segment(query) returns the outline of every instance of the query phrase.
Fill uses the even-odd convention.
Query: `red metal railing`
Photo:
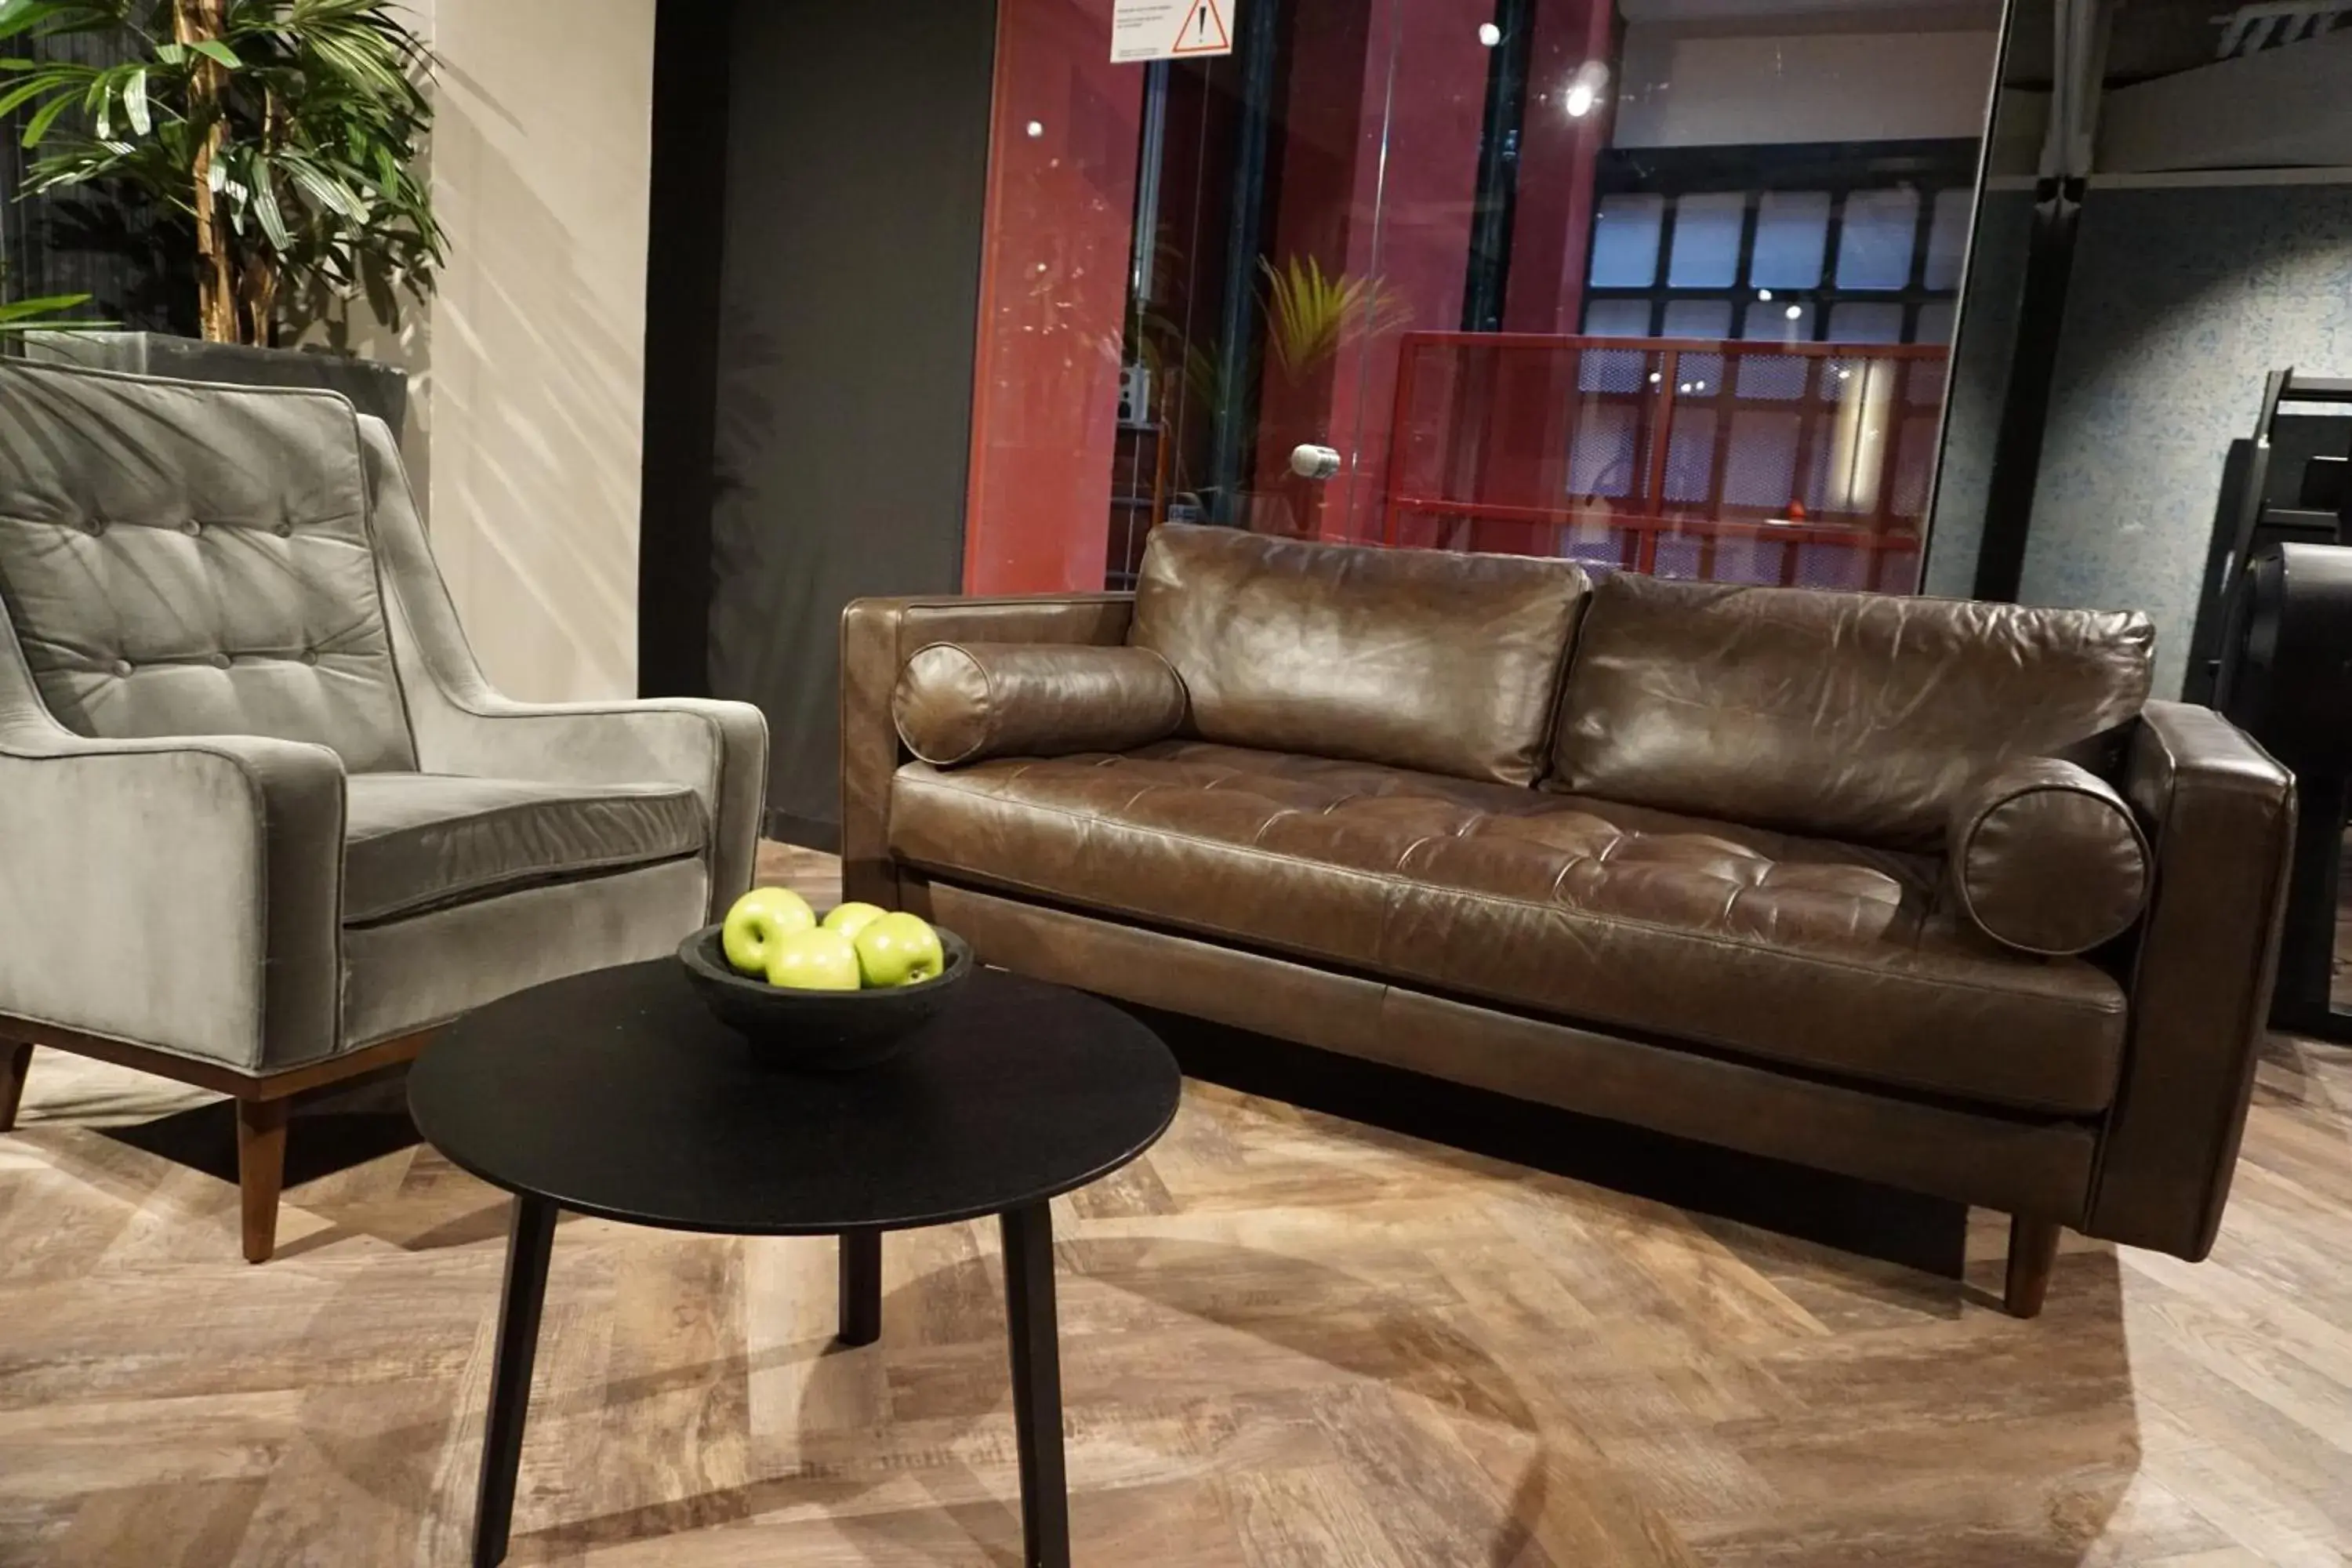
[[[1381,533],[1388,542],[1576,555],[1594,564],[1718,580],[1795,583],[1903,591],[1914,588],[1948,353],[1942,346],[1712,342],[1494,333],[1412,332],[1402,337]]]

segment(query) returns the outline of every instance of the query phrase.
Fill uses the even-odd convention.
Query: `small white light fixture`
[[[1571,118],[1584,118],[1593,111],[1610,80],[1609,68],[1604,61],[1589,60],[1578,68],[1566,89],[1563,101],[1566,111]]]
[[[1841,368],[1837,374],[1837,378],[1842,381],[1851,379],[1852,373],[1850,369]]]
[[[1700,392],[1706,392],[1707,384],[1705,380],[1698,380],[1694,384],[1694,390]]]
[[[1803,313],[1803,307],[1798,303],[1788,306],[1784,313],[1787,320],[1793,321],[1801,320]]]
[[[1026,123],[1026,135],[1033,139],[1043,138],[1045,129],[1042,121],[1034,120]]]
[[[1770,302],[1774,297],[1771,289],[1768,288],[1762,288],[1758,290],[1757,299],[1762,302]]]
[[[1502,29],[1492,21],[1480,24],[1477,32],[1479,42],[1485,47],[1491,48],[1498,46],[1502,38]]]
[[[1682,395],[1687,395],[1693,392],[1693,386],[1686,382],[1678,385],[1678,393]]]
[[[1648,377],[1649,383],[1654,385],[1662,383],[1662,373],[1651,372]]]

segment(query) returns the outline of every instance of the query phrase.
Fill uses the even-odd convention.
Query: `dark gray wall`
[[[843,605],[857,595],[956,591],[960,580],[996,7],[981,0],[898,0],[887,6],[807,0],[739,0],[733,10],[715,413],[709,671],[713,694],[758,702],[772,724],[771,831],[826,846],[838,826],[837,622]]]
[[[2021,593],[2026,603],[2147,609],[2158,622],[2158,694],[2179,691],[2224,465],[2231,443],[2252,430],[2268,371],[2291,365],[2317,375],[2352,376],[2352,184],[2274,184],[2226,187],[2092,189],[2085,205]]]

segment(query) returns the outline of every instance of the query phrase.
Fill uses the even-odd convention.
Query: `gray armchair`
[[[502,699],[481,676],[431,558],[390,432],[331,393],[232,388],[11,363],[0,368],[0,1132],[11,1128],[35,1045],[118,1061],[236,1096],[245,1257],[257,1263],[272,1252],[289,1096],[412,1057],[436,1027],[500,995],[574,972],[661,955],[750,884],[764,785],[766,725],[753,707],[698,700],[530,706]]]

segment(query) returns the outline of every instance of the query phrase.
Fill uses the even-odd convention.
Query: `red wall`
[[[965,542],[965,590],[980,595],[1100,588],[1104,574],[1141,107],[1142,67],[1109,64],[1110,0],[1000,0]]]
[[[1480,16],[1454,0],[1401,0],[1395,9],[1358,0],[1302,0],[1294,16],[1278,211],[1265,250],[1278,268],[1291,256],[1316,258],[1327,271],[1378,279],[1407,313],[1404,328],[1454,330],[1460,323],[1489,55],[1475,31]],[[1265,374],[1257,481],[1261,490],[1298,531],[1330,537],[1375,537],[1379,532],[1398,356],[1394,330],[1346,349],[1311,376],[1288,384],[1270,362]],[[1349,462],[1340,477],[1319,486],[1287,475],[1287,455],[1302,440],[1333,445]]]

